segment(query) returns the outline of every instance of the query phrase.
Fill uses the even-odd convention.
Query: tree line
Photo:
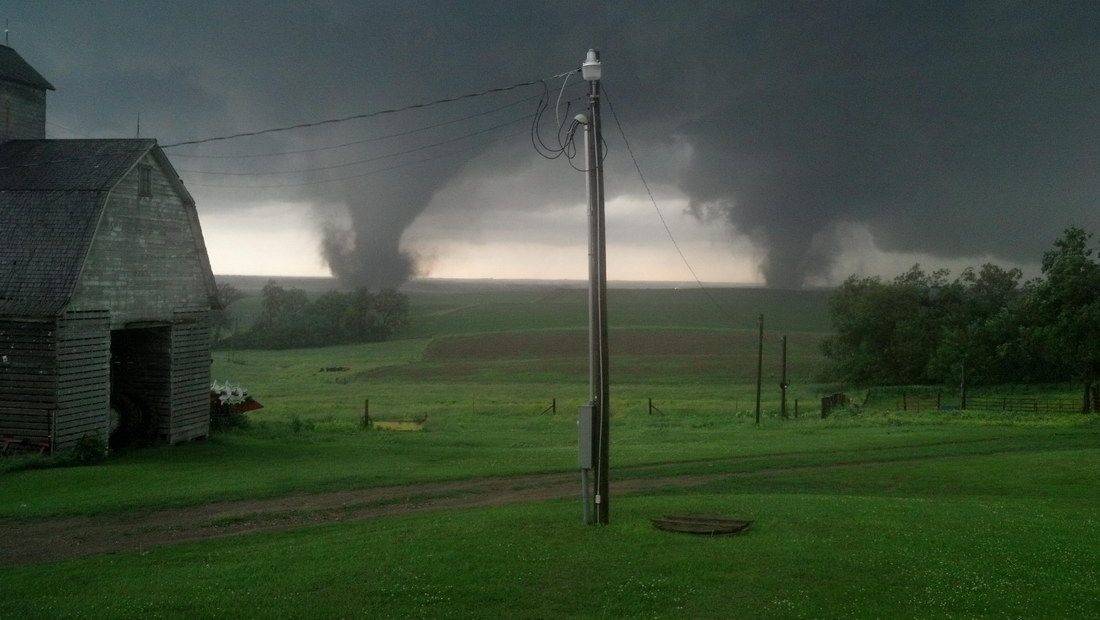
[[[364,288],[351,291],[329,291],[311,299],[303,290],[278,286],[270,281],[262,290],[260,312],[252,326],[246,330],[228,335],[221,340],[221,346],[232,348],[255,348],[276,349],[332,345],[386,340],[408,325],[409,318],[409,302],[407,296],[390,288],[374,293]],[[239,292],[229,285],[219,288],[223,308],[242,296]],[[232,320],[224,310],[215,319],[224,330]]]
[[[989,264],[967,269],[953,279],[947,270],[925,271],[919,264],[888,282],[878,277],[851,276],[830,296],[829,309],[835,332],[822,346],[838,380],[863,385],[895,385],[945,383],[984,384],[1075,381],[1084,386],[1086,402],[1100,376],[1100,267],[1090,233],[1072,226],[1042,256],[1040,277],[1024,282],[1021,271]]]

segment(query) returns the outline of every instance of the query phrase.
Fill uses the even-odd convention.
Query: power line
[[[621,122],[609,97],[605,85],[603,94],[621,137],[646,192],[668,237],[699,288],[720,313],[728,317],[732,314],[725,309],[703,284],[673,234],[664,216],[646,179],[624,130]]]
[[[522,98],[503,105],[460,117],[403,131],[369,137],[362,139],[318,147],[258,153],[221,154],[213,155],[172,153],[173,158],[204,159],[247,159],[273,157],[335,150],[361,144],[410,135],[453,124],[494,113],[542,97],[542,93]]]
[[[352,175],[309,181],[255,185],[237,185],[215,184],[187,183],[187,187],[221,188],[226,189],[267,189],[321,185],[362,178],[405,167],[442,159],[470,152],[469,149],[447,151],[428,157],[370,170]],[[525,129],[521,132],[513,132],[505,137],[515,137],[527,133],[529,129]]]
[[[271,176],[338,169],[381,160],[396,156],[408,154],[451,143],[493,131],[533,118],[535,114],[529,114],[475,131],[437,142],[348,162],[316,167],[264,172],[229,172],[209,170],[198,170],[180,169],[179,172],[183,173],[243,177]]]
[[[545,98],[544,93],[523,98],[501,106],[442,122],[393,133],[371,137],[336,145],[271,153],[228,155],[191,155],[172,153],[171,158],[199,158],[222,159],[248,158],[323,151],[417,133],[493,113],[534,99]],[[502,127],[539,116],[544,102],[540,101],[540,112],[523,116],[480,130],[438,142],[406,150],[369,158],[327,166],[261,173],[230,172],[180,169],[177,171],[193,174],[202,174],[228,176],[271,176],[342,168],[427,149],[498,129]],[[45,161],[0,166],[0,170],[41,167],[66,162],[96,160],[99,155],[84,155],[80,156],[57,158]],[[567,104],[585,99],[583,95],[566,100]],[[47,121],[47,123],[71,131],[69,128]],[[198,185],[205,187],[217,187],[213,185]]]
[[[391,114],[474,98],[491,94],[510,91],[519,88],[539,84],[545,84],[545,79],[553,79],[567,75],[578,70],[574,69],[543,79],[528,81],[445,98],[398,107],[361,113],[340,117],[245,132],[196,139],[163,145],[160,148],[167,149],[187,145],[199,144],[274,133],[339,123]]]

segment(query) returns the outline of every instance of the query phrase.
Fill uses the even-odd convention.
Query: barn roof
[[[195,205],[153,139],[112,139],[108,140],[16,140],[0,143],[0,316],[56,316],[64,309],[76,285],[109,192],[144,155],[150,152],[168,172],[185,204]],[[216,292],[195,214],[191,212],[192,226],[196,234],[212,304],[216,304]]]
[[[11,140],[0,145],[0,190],[82,191],[105,191],[111,189],[156,142],[150,139],[65,139],[61,140]]]
[[[54,316],[60,313],[75,287],[83,261],[95,230],[106,193],[91,191],[50,191],[0,190],[0,315]]]
[[[53,86],[21,57],[15,50],[8,46],[0,44],[0,80],[10,81],[45,90],[55,90]]]

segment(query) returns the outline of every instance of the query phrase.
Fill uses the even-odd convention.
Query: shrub
[[[71,450],[68,456],[72,465],[88,465],[102,462],[107,457],[107,445],[102,436],[94,433],[90,433],[84,435]]]

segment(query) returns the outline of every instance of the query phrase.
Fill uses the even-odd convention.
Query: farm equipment
[[[228,382],[221,384],[214,382],[210,389],[211,411],[212,418],[226,419],[259,409],[263,406],[251,396],[246,389],[239,385],[234,385]]]

